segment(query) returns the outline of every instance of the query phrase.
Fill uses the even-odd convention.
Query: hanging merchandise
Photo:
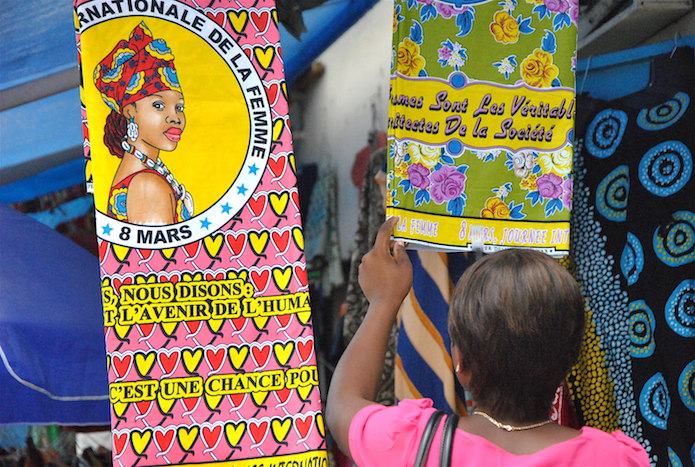
[[[373,246],[379,227],[383,224],[385,212],[383,190],[384,186],[386,159],[386,149],[382,147],[371,153],[362,179],[359,198],[359,212],[358,223],[354,238],[346,289],[345,304],[345,313],[343,317],[342,336],[343,345],[346,346],[352,339],[363,321],[368,309],[369,304],[359,284],[359,268],[363,257]],[[396,405],[396,400],[394,394],[394,360],[396,345],[396,335],[397,327],[394,325],[390,334],[385,357],[385,361],[376,401],[384,405]]]
[[[451,343],[447,326],[447,319],[450,299],[456,283],[465,270],[474,260],[473,255],[466,253],[446,253],[431,251],[408,251],[413,270],[413,285],[399,312],[400,319],[398,337],[395,376],[395,392],[398,400],[426,397],[432,399],[436,406],[447,412],[465,415],[473,402],[472,397],[459,383],[455,377],[454,367],[450,353]]]
[[[692,457],[695,440],[694,353],[693,299],[695,284],[692,265],[694,260],[693,159],[695,140],[692,129],[695,113],[692,101],[695,91],[692,79],[695,69],[693,48],[683,48],[675,53],[656,58],[651,64],[652,82],[643,90],[611,102],[580,97],[575,186],[575,206],[572,216],[573,256],[577,280],[582,286],[587,308],[587,333],[579,363],[570,376],[569,383],[581,420],[587,425],[609,431],[619,429],[645,446],[654,465],[685,465]]]
[[[468,251],[479,248],[490,251],[508,247],[531,247],[560,257],[569,250],[569,219],[572,191],[572,138],[575,109],[574,74],[578,1],[530,0],[491,2],[485,0],[425,2],[396,1],[393,20],[394,32],[388,127],[390,141],[387,215],[400,216],[396,236],[418,246],[451,251]]]
[[[111,410],[114,465],[318,465],[326,462],[323,416],[321,410],[302,233],[276,9],[273,1],[217,1],[204,8],[192,0],[75,0],[75,21],[80,58],[87,175],[94,192]]]

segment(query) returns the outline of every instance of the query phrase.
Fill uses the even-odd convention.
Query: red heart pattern
[[[232,35],[260,74],[274,120],[282,119],[284,127],[265,163],[268,171],[262,174],[260,187],[247,202],[248,210],[243,209],[223,228],[217,231],[216,242],[204,243],[202,240],[165,250],[131,249],[126,263],[126,249],[111,250],[110,243],[99,239],[98,246],[102,270],[120,300],[121,285],[136,283],[135,278],[155,276],[159,283],[212,282],[241,277],[253,286],[255,296],[296,293],[309,287],[301,252],[291,230],[297,227],[292,222],[298,218],[299,194],[294,185],[294,157],[290,143],[290,122],[286,119],[286,89],[281,75],[282,48],[271,41],[257,39],[277,21],[269,1],[241,10],[234,10],[236,16],[227,16],[231,8],[198,9],[200,15],[205,15],[225,31],[232,31],[232,20],[237,34]],[[299,398],[291,396],[296,391],[285,387],[272,391],[278,405],[274,407],[285,411],[285,417],[269,416],[262,411],[249,413],[245,405],[256,410],[246,393],[212,397],[201,405],[201,397],[134,401],[120,418],[120,429],[112,432],[113,452],[123,465],[133,465],[132,455],[138,455],[140,460],[159,464],[183,462],[181,454],[211,457],[219,462],[235,461],[252,442],[260,452],[283,455],[285,447],[277,451],[268,435],[272,432],[276,443],[293,446],[300,441],[316,447],[314,440],[305,441],[321,430],[311,430],[318,416],[289,416],[296,408],[280,409],[294,400],[298,407],[306,395],[304,390],[297,393]],[[314,357],[314,341],[303,332],[301,340],[291,337],[295,328],[312,326],[306,323],[306,312],[296,319],[294,314],[216,319],[209,330],[197,316],[174,322],[135,323],[138,333],[130,333],[129,339],[116,342],[121,346],[109,353],[109,371],[112,381],[127,378],[135,365],[144,380],[189,376],[184,374],[184,350],[200,349],[209,369],[208,379],[214,372],[229,373],[235,371],[227,358],[230,337],[235,346],[246,346],[252,361],[245,357],[244,370],[277,370],[273,356],[288,339],[296,344],[290,357],[282,357],[289,367],[299,360],[305,364]],[[261,254],[252,255],[247,246],[250,243],[249,232],[264,235],[261,241],[254,238],[254,248],[268,240],[274,248],[267,248],[265,243]],[[235,432],[226,432],[217,415],[238,417],[240,422]],[[106,328],[107,340],[114,341],[117,332],[122,337],[122,328]],[[245,441],[228,446],[221,441],[225,436]],[[123,261],[115,273],[108,269],[118,261],[117,252]],[[267,336],[256,338],[258,332],[254,327],[247,328],[250,320]],[[273,209],[284,205],[282,220]],[[280,263],[283,274],[272,275]],[[135,420],[139,423],[135,429],[127,424]],[[147,359],[140,359],[138,352],[146,352]],[[272,409],[272,399],[262,399]],[[205,379],[204,366],[197,369]],[[288,196],[296,211],[287,205]],[[217,262],[210,262],[214,250]],[[244,11],[248,16],[242,16],[235,11]],[[274,199],[275,194],[282,194],[282,199]]]
[[[265,10],[260,12],[251,12],[250,17],[253,24],[256,29],[259,33],[264,33],[267,29],[269,25],[270,19],[270,15],[269,11]]]
[[[259,194],[248,200],[247,205],[255,217],[261,217],[264,213],[267,207],[268,198],[266,194]]]
[[[219,443],[222,432],[222,425],[219,425],[211,427],[207,426],[203,426],[201,432],[203,440],[206,446],[210,449],[214,449],[217,445]]]
[[[306,362],[312,357],[314,348],[314,344],[313,340],[309,339],[305,341],[297,341],[296,346],[298,353],[302,362]]]
[[[111,359],[112,361],[112,367],[117,378],[120,379],[126,377],[129,371],[132,364],[132,355],[128,355],[121,356],[113,355]]]
[[[222,366],[223,365],[226,353],[226,348],[220,348],[216,350],[212,349],[206,349],[205,354],[206,360],[212,371],[219,371]]]
[[[262,444],[266,437],[268,433],[269,423],[268,421],[250,421],[248,424],[249,433],[255,444],[258,445]]]
[[[298,434],[300,439],[306,439],[311,431],[313,424],[314,414],[309,414],[304,417],[297,415],[294,419],[294,426]]]
[[[154,435],[154,440],[156,445],[158,449],[161,453],[165,453],[169,451],[172,447],[175,436],[175,429],[164,429],[160,430],[155,430]]]
[[[268,346],[255,346],[251,347],[251,353],[252,357],[256,363],[257,369],[261,369],[265,367],[268,363],[271,352],[271,348],[268,344]]]
[[[234,233],[230,233],[225,236],[225,241],[227,245],[233,254],[233,257],[237,257],[241,255],[244,249],[246,242],[247,237],[245,233],[239,233],[235,235]]]

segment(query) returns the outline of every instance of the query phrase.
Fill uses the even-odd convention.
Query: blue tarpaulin
[[[108,391],[98,264],[98,259],[59,233],[23,214],[0,204],[0,424],[104,425],[109,423]]]

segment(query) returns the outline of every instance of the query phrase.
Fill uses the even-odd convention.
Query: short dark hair
[[[470,266],[459,280],[451,300],[449,316],[449,331],[452,342],[462,353],[464,366],[471,371],[470,391],[477,403],[483,405],[497,416],[519,421],[547,418],[555,392],[577,359],[582,339],[584,326],[584,303],[576,281],[558,262],[545,254],[533,250],[509,249],[489,255]]]

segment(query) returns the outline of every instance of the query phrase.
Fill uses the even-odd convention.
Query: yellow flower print
[[[536,191],[537,187],[536,183],[537,177],[535,174],[529,174],[526,178],[522,179],[519,185],[522,189],[530,191]]]
[[[391,191],[387,190],[386,189],[385,196],[385,202],[386,206],[393,206],[393,197]]]
[[[482,218],[507,219],[510,217],[510,210],[507,204],[498,197],[491,197],[486,200],[485,204],[485,208],[481,210],[480,214]]]
[[[526,0],[527,3],[537,5],[544,5],[544,0]]]
[[[553,64],[553,58],[551,54],[540,49],[536,49],[532,54],[525,58],[521,65],[521,75],[524,81],[529,85],[535,87],[550,87],[553,81],[559,74],[559,68]]]
[[[411,164],[419,163],[430,169],[438,164],[441,153],[441,149],[436,147],[428,146],[422,146],[412,143],[408,145],[408,152],[412,158]]]
[[[572,151],[570,148],[566,148],[552,153],[543,153],[538,156],[538,163],[544,174],[553,173],[561,177],[568,175],[571,169],[572,155]]]
[[[512,44],[518,41],[520,32],[517,20],[511,16],[505,11],[497,11],[494,16],[494,21],[490,25],[490,30],[495,37],[495,41],[506,44]]]
[[[402,161],[397,165],[395,166],[394,171],[394,175],[402,179],[407,179],[408,177],[408,171],[407,173],[408,164]]]
[[[420,46],[407,37],[398,45],[397,58],[397,71],[405,76],[418,76],[420,72],[425,66],[425,59],[420,54]]]

